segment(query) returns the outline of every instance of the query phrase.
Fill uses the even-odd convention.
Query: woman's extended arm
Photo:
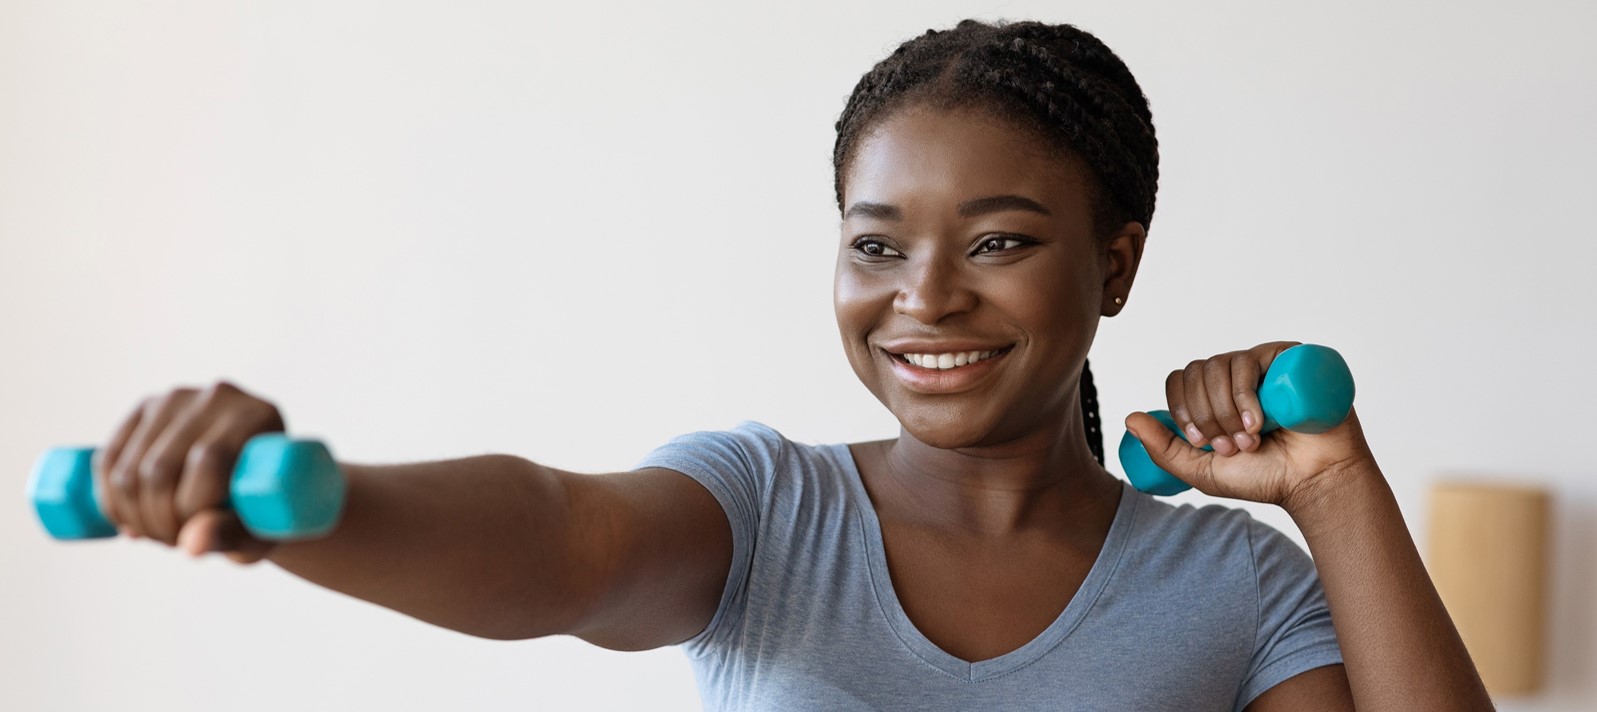
[[[445,627],[489,638],[523,638],[566,633],[615,649],[643,649],[681,642],[707,626],[719,602],[731,559],[731,528],[717,500],[701,485],[680,473],[661,469],[591,476],[561,472],[513,456],[495,455],[412,465],[380,466],[342,465],[349,487],[343,516],[329,536],[312,541],[274,544],[251,537],[226,505],[231,472],[244,444],[257,433],[282,432],[285,422],[274,405],[223,381],[205,389],[181,388],[143,402],[123,421],[100,456],[95,473],[107,516],[124,532],[194,552],[219,551],[244,564],[266,558],[311,581]]]
[[[309,581],[445,627],[486,638],[517,639],[568,633],[612,649],[635,650],[679,643],[708,624],[720,599],[731,555],[730,529],[718,503],[699,483],[666,469],[604,475],[580,475],[551,469],[514,456],[494,455],[442,462],[378,467],[343,465],[350,487],[344,516],[333,535],[316,541],[278,544],[266,558]]]

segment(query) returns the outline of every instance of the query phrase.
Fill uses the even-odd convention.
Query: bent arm
[[[1373,462],[1363,462],[1349,469],[1325,474],[1319,481],[1333,483],[1288,510],[1306,538],[1321,579],[1344,660],[1346,681],[1357,710],[1449,711],[1494,709],[1465,647],[1426,572],[1388,483]],[[1325,690],[1333,690],[1343,671],[1329,668],[1288,680],[1256,700],[1251,710],[1326,708]]]
[[[717,607],[731,560],[731,530],[718,502],[700,484],[674,471],[656,469],[606,475],[581,475],[548,468],[514,456],[492,455],[449,461],[391,466],[342,465],[349,486],[345,512],[336,531],[321,540],[279,544],[267,557],[278,566],[312,582],[443,627],[486,638],[515,639],[567,633],[613,649],[644,649],[681,642],[706,627]]]

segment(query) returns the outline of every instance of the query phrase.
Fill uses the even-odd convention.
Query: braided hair
[[[1158,178],[1158,148],[1147,99],[1124,63],[1096,37],[1069,24],[1051,25],[1033,21],[991,24],[966,19],[950,30],[931,30],[902,44],[858,81],[837,123],[834,151],[834,184],[839,211],[843,210],[843,178],[857,141],[895,111],[915,104],[946,110],[977,106],[1032,132],[1059,156],[1080,166],[1087,178],[1095,236],[1104,241],[1126,222],[1151,223]],[[1101,465],[1104,461],[1101,426],[1093,376],[1085,362],[1079,388],[1088,444]]]

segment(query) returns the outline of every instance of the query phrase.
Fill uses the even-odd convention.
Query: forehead
[[[882,121],[860,140],[847,167],[844,185],[844,206],[863,201],[895,205],[907,210],[946,210],[962,201],[983,196],[1012,194],[1033,198],[1058,215],[1085,212],[1088,200],[1076,163],[1051,148],[1036,132],[977,109],[943,110],[917,107],[900,110]]]

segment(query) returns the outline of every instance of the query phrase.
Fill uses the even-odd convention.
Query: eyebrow
[[[960,217],[969,218],[996,212],[1011,210],[1021,210],[1047,215],[1053,214],[1047,208],[1033,200],[1019,195],[998,195],[968,200],[959,204],[958,213]],[[865,201],[860,201],[851,205],[844,214],[844,219],[858,217],[894,221],[902,220],[902,211],[896,206]]]

